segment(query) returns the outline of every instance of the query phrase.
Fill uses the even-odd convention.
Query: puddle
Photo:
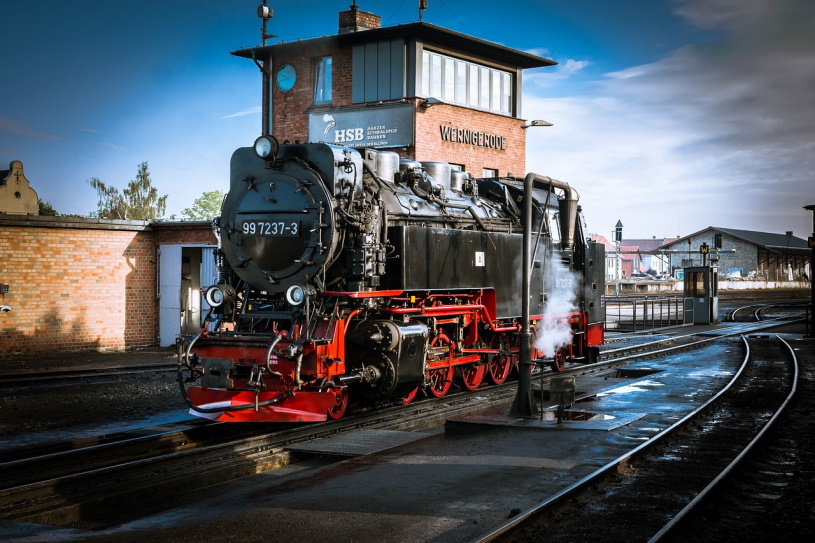
[[[648,387],[655,387],[664,386],[664,383],[656,381],[646,380],[644,381],[639,381],[630,385],[625,385],[597,394],[597,398],[613,394],[623,394],[635,392],[642,392],[646,391]]]

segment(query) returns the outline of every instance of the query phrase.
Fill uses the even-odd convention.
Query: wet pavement
[[[7,541],[143,541],[166,542],[265,541],[467,541],[504,522],[508,518],[588,474],[667,427],[712,395],[731,375],[744,356],[739,339],[727,339],[703,350],[630,365],[634,368],[649,368],[655,372],[599,394],[593,401],[579,403],[575,408],[603,415],[601,425],[577,421],[522,422],[514,427],[482,426],[475,433],[446,432],[442,426],[404,440],[409,442],[377,453],[349,458],[328,454],[315,457],[308,462],[230,482],[191,495],[168,497],[170,507],[163,513],[133,520],[126,524],[96,531],[0,522],[0,539]],[[800,341],[800,333],[794,336],[801,355],[813,363],[813,340]],[[493,419],[505,417],[508,407],[479,415]],[[698,334],[704,327],[682,327],[679,331]]]

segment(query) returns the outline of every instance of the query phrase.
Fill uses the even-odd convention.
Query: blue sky
[[[790,229],[804,239],[812,230],[812,215],[801,206],[815,203],[815,4],[806,0],[546,0],[503,3],[483,0],[430,0],[424,21],[557,60],[558,67],[525,71],[523,118],[549,120],[555,126],[528,130],[527,169],[566,181],[579,191],[589,232],[607,235],[621,219],[626,238],[687,235],[710,225],[782,233]],[[260,77],[253,63],[228,53],[259,43],[258,0],[200,0],[194,3],[148,0],[129,3],[81,0],[51,6],[19,0],[0,0],[0,168],[21,159],[34,189],[61,213],[87,214],[96,208],[96,195],[86,181],[93,176],[122,189],[135,176],[139,162],[148,161],[153,184],[168,196],[168,214],[178,214],[206,190],[227,190],[229,157],[235,148],[250,145],[259,132]],[[337,12],[348,9],[350,0],[268,1],[276,13],[268,29],[285,41],[337,33]],[[418,21],[417,1],[357,0],[361,9],[379,14],[385,26]]]

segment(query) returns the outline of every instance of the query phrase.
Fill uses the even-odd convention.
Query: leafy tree
[[[92,178],[87,181],[97,192],[98,199],[97,210],[93,215],[107,219],[140,220],[148,221],[162,218],[165,214],[167,195],[159,197],[157,189],[153,187],[148,168],[147,162],[142,162],[138,167],[136,179],[131,181],[125,189],[120,193],[116,187],[106,185],[97,178]]]
[[[224,196],[224,192],[219,190],[205,192],[198,198],[194,202],[192,207],[184,209],[181,213],[182,217],[186,220],[210,220],[219,215]]]
[[[53,207],[50,202],[46,202],[41,199],[38,199],[39,215],[44,216],[58,216],[59,214]]]
[[[116,187],[108,187],[100,180],[94,177],[87,181],[97,192],[98,200],[96,212],[91,212],[90,216],[109,219],[124,219],[127,214],[126,203]]]

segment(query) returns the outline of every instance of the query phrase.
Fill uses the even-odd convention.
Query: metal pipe
[[[577,203],[579,199],[573,188],[567,183],[545,176],[531,172],[526,175],[524,182],[525,200],[528,194],[531,197],[532,184],[535,182],[548,185],[563,190],[565,194],[566,206],[564,214],[561,210],[560,217],[560,222],[563,239],[560,241],[563,249],[572,249],[575,243],[577,211]],[[531,201],[527,205],[531,211]]]
[[[532,226],[532,194],[533,180],[542,178],[536,174],[530,173],[524,179],[523,243],[522,282],[522,318],[520,338],[519,368],[518,390],[508,415],[528,418],[536,416],[537,410],[531,390],[531,375],[532,371],[531,350],[530,307],[531,234]]]
[[[416,186],[416,183],[413,183],[409,186],[415,195],[431,203],[435,203],[441,207],[459,209],[468,211],[474,220],[483,231],[490,231],[483,221],[472,206],[448,203],[437,199]]]
[[[275,339],[271,343],[265,357],[265,363],[266,367],[270,374],[276,375],[280,375],[279,372],[273,371],[270,366],[270,358],[277,344],[281,340],[281,336],[275,336]]]

